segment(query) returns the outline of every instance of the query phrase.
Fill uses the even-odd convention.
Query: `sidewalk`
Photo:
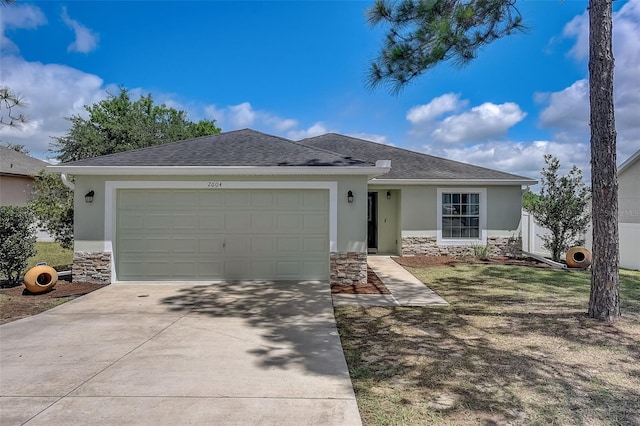
[[[333,306],[347,306],[351,305],[370,306],[439,306],[448,305],[448,302],[434,292],[423,283],[388,256],[368,256],[368,264],[392,294],[333,294]]]

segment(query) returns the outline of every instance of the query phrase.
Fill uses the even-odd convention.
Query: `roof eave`
[[[54,165],[46,167],[48,171],[75,175],[91,175],[95,176],[106,175],[114,176],[133,175],[146,175],[194,176],[203,175],[367,175],[369,179],[388,173],[391,167],[367,166],[354,167],[350,166],[76,166]]]
[[[482,185],[490,186],[511,185],[534,185],[538,183],[538,180],[522,178],[524,179],[374,179],[370,180],[369,184],[392,185],[471,185],[475,186]]]

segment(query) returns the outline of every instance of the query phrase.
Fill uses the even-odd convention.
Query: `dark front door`
[[[367,221],[368,231],[368,252],[377,252],[378,244],[377,214],[377,192],[369,192],[368,195]]]

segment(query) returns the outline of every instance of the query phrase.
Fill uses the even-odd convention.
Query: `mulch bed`
[[[22,285],[0,289],[0,295],[4,296],[1,306],[0,324],[5,323],[36,314],[55,306],[64,300],[61,299],[77,297],[88,293],[103,287],[105,285],[81,282],[71,282],[59,280],[53,288],[46,292],[35,294],[31,293]]]
[[[473,257],[465,257],[461,258],[448,256],[412,256],[408,257],[393,257],[392,259],[404,267],[426,267],[449,266],[455,267],[456,265],[473,264],[488,264],[525,266],[541,268],[552,268],[551,266],[543,262],[538,261],[532,258],[525,258],[493,257],[483,260]]]

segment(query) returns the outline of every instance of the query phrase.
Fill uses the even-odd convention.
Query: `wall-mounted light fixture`
[[[354,199],[354,195],[352,191],[350,189],[347,194],[347,199],[348,203],[353,203]]]
[[[390,200],[391,198],[391,194],[389,190],[388,192],[387,190],[386,195],[387,200]]]
[[[92,190],[85,194],[85,202],[88,203],[92,203],[94,198],[95,192]]]

